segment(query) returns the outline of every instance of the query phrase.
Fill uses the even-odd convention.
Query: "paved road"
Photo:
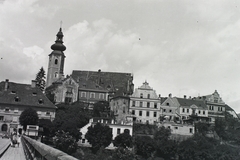
[[[18,148],[17,144],[16,147],[9,147],[7,151],[5,152],[1,158],[1,160],[26,160],[23,149],[22,144],[21,142]],[[0,143],[1,145],[1,141],[0,139]],[[10,140],[9,141],[10,143]]]

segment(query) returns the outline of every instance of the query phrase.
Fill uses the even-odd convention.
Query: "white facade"
[[[156,91],[151,88],[148,84],[147,82],[144,82],[142,86],[134,90],[136,91],[130,96],[130,112],[136,118],[136,122],[142,123],[146,123],[153,124],[159,121],[160,111],[160,99],[156,93]]]

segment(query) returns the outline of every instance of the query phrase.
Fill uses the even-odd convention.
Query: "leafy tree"
[[[77,142],[80,138],[81,140],[81,134],[79,131],[80,128],[86,125],[91,117],[91,115],[88,109],[84,109],[84,106],[81,105],[83,104],[75,103],[70,105],[63,104],[57,105],[58,109],[57,108],[56,116],[53,122],[54,127],[53,127],[55,132],[59,130],[62,130],[66,132],[69,132],[76,140]]]
[[[45,75],[45,71],[42,66],[39,71],[36,75],[36,79],[34,79],[38,82],[36,82],[36,86],[40,88],[42,92],[43,90],[44,92],[45,86],[45,79],[46,79]]]
[[[131,151],[130,150],[125,148],[120,147],[116,149],[115,149],[111,157],[111,160],[132,160],[136,159],[136,155]]]
[[[88,128],[88,132],[86,133],[85,137],[92,146],[92,150],[94,154],[95,153],[102,147],[106,148],[105,147],[109,146],[112,140],[112,131],[110,127],[105,125],[103,125],[99,123],[97,123],[97,124]]]
[[[114,146],[119,147],[125,148],[128,147],[132,147],[132,136],[129,134],[129,130],[126,130],[125,128],[124,133],[120,134],[116,137],[115,138],[113,142]]]
[[[165,159],[169,159],[174,158],[177,152],[177,143],[174,141],[170,139],[171,132],[170,129],[166,128],[162,126],[155,132],[154,137],[154,142],[156,143],[155,147],[156,151],[156,155]]]
[[[38,118],[39,120],[37,112],[33,109],[31,108],[27,108],[29,109],[25,109],[21,114],[19,118],[20,123],[23,127],[23,130],[26,131],[27,124],[28,125],[37,125],[38,123]]]
[[[95,103],[93,109],[93,117],[109,117],[110,115],[110,111],[109,102],[107,101],[99,101]]]
[[[206,123],[198,122],[199,123],[195,123],[195,128],[198,134],[200,134],[204,136],[206,136],[207,132],[211,129],[209,129],[210,125]]]
[[[76,152],[78,146],[76,141],[74,137],[73,137],[67,132],[62,131],[58,131],[57,133],[56,131],[56,135],[54,140],[54,144],[56,147],[58,149],[68,154],[72,154],[72,153]]]
[[[154,141],[151,137],[147,136],[136,136],[134,141],[135,151],[136,149],[136,154],[143,156],[145,158],[147,158],[151,157],[152,153],[153,154],[155,150],[155,145]]]
[[[43,128],[43,130],[42,135],[45,136],[50,136],[53,125],[51,120],[47,119],[39,119],[38,125],[40,125],[38,126]]]

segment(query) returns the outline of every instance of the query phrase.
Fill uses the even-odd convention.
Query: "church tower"
[[[67,50],[66,49],[66,48],[63,44],[63,37],[62,28],[60,28],[58,34],[57,32],[55,44],[52,45],[51,48],[53,50],[49,56],[48,71],[47,76],[47,80],[46,87],[48,87],[54,82],[58,80],[63,78],[64,76],[64,71],[63,73],[64,68],[64,64],[65,56],[63,51]]]

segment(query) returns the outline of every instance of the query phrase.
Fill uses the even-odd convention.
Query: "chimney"
[[[186,97],[188,96],[184,95],[184,99],[186,99]]]
[[[169,97],[172,98],[172,94],[170,92]]]
[[[32,80],[31,87],[33,88],[37,87],[36,86],[37,81],[36,80]]]
[[[7,91],[9,87],[9,83],[8,85],[9,79],[6,79],[5,82],[5,91]]]

